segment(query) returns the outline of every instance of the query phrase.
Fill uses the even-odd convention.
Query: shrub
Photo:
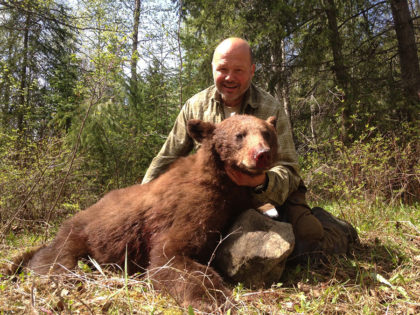
[[[327,140],[313,147],[311,151],[303,160],[302,167],[305,181],[309,187],[310,197],[316,200],[360,200],[372,203],[382,202],[394,204],[399,203],[411,203],[419,201],[420,157],[419,137],[415,128],[406,127],[404,133],[399,137],[394,131],[387,134],[381,134],[372,127],[368,127],[365,133],[350,145],[346,146],[340,141],[336,139]]]
[[[54,220],[83,208],[95,200],[97,192],[94,188],[95,178],[81,169],[83,158],[77,156],[69,173],[67,174],[72,156],[72,151],[60,137],[53,136],[35,141],[25,141],[16,132],[0,133],[0,192],[0,218],[4,229],[9,229],[11,223],[15,228],[42,223],[49,217]],[[61,185],[63,188],[60,194]]]

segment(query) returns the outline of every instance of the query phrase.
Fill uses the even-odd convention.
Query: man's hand
[[[236,170],[229,166],[225,166],[226,173],[233,182],[240,186],[244,186],[255,187],[264,183],[266,179],[266,173],[264,172],[265,173],[259,175],[253,176],[248,175]]]

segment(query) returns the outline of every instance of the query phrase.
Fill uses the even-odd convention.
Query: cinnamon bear
[[[251,207],[251,188],[237,186],[226,174],[225,165],[252,175],[260,174],[272,166],[277,154],[277,142],[274,116],[265,121],[248,115],[236,115],[225,120],[217,125],[199,120],[188,120],[187,131],[201,146],[195,154],[180,158],[162,175],[149,183],[111,191],[95,204],[64,222],[52,243],[21,257],[21,263],[39,274],[54,274],[61,273],[76,266],[78,259],[89,256],[101,264],[116,264],[124,268],[126,259],[129,274],[147,271],[155,287],[166,291],[184,306],[190,305],[199,309],[210,309],[226,302],[231,293],[224,285],[222,279],[210,265],[212,255],[227,229],[241,212]]]

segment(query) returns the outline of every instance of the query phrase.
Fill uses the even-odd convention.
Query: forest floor
[[[354,251],[352,257],[331,257],[329,261],[314,265],[296,265],[287,267],[280,282],[264,289],[252,290],[245,288],[240,284],[232,287],[234,297],[237,303],[236,313],[243,314],[420,314],[420,205],[392,207],[383,205],[371,207],[356,205],[341,206],[339,213],[337,204],[325,207],[335,214],[352,222],[358,229],[361,243]],[[22,273],[13,277],[0,275],[0,314],[199,314],[191,309],[183,309],[171,298],[152,289],[150,282],[139,276],[127,277],[123,274],[103,269],[98,270],[80,262],[79,268],[70,275],[53,279]],[[7,235],[0,244],[0,256],[3,263],[30,247],[39,244],[41,238],[33,229],[29,231],[16,231]]]

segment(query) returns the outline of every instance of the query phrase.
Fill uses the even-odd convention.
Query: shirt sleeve
[[[266,191],[260,194],[254,194],[254,198],[258,204],[271,203],[276,206],[281,206],[292,192],[296,191],[301,181],[299,170],[297,155],[294,144],[290,126],[288,119],[282,109],[280,109],[277,118],[278,153],[276,165],[267,172],[268,180],[268,185]]]
[[[152,161],[142,181],[142,185],[154,179],[167,170],[170,165],[179,157],[188,155],[191,150],[193,149],[194,143],[192,139],[187,132],[187,122],[189,119],[189,103],[188,100],[179,113],[174,125],[165,142],[157,156]]]

